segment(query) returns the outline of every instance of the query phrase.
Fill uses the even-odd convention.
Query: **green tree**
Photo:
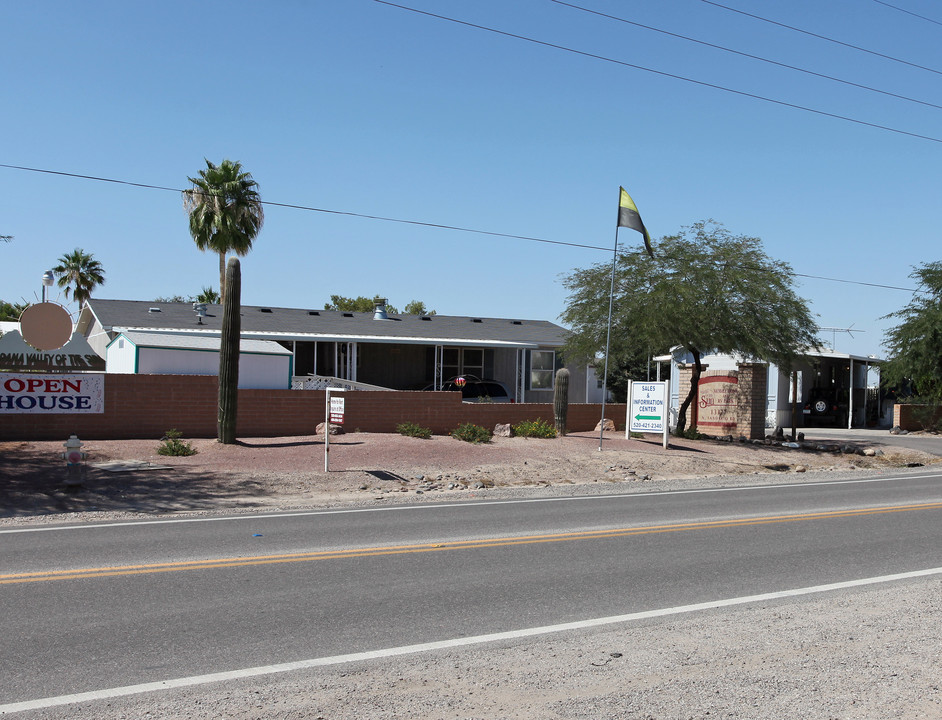
[[[200,293],[195,298],[195,302],[204,303],[216,304],[220,303],[220,295],[211,287],[203,287]]]
[[[376,297],[370,298],[362,296],[351,298],[334,294],[330,296],[330,302],[324,305],[325,310],[349,312],[374,312]],[[417,300],[412,300],[405,306],[403,314],[410,315],[435,315],[437,311],[428,309],[424,302]],[[385,307],[388,314],[400,314],[398,309],[387,303]]]
[[[653,259],[645,253],[621,253],[616,258],[612,316],[611,355],[622,360],[643,357],[649,352],[666,352],[673,346],[682,345],[694,358],[691,390],[680,406],[677,431],[684,432],[687,422],[686,412],[694,397],[702,369],[701,356],[708,352],[738,353],[745,358],[773,362],[787,371],[798,353],[816,346],[816,324],[806,302],[794,293],[792,267],[767,257],[758,238],[732,234],[721,225],[709,220],[684,229],[677,235],[663,238]],[[604,353],[612,269],[611,263],[601,263],[586,269],[577,270],[562,280],[570,295],[562,319],[574,332],[569,348],[579,357],[594,357]]]
[[[91,254],[77,248],[72,252],[59,257],[58,264],[51,271],[58,277],[57,284],[60,288],[64,288],[65,298],[71,297],[81,308],[90,297],[93,290],[105,282],[104,276],[105,272],[101,263]]]
[[[168,296],[160,296],[154,299],[154,302],[161,303],[180,303],[184,302],[215,303],[220,303],[220,298],[218,293],[210,287],[203,287],[198,295],[192,295],[185,297],[179,294]]]
[[[324,310],[330,310],[348,312],[373,312],[375,308],[375,299],[362,296],[351,298],[338,295],[330,295],[330,302],[324,305]],[[399,314],[399,312],[394,306],[387,304],[386,307],[387,312],[391,314]]]
[[[916,266],[909,276],[918,282],[918,288],[909,304],[902,309],[888,315],[883,319],[897,319],[899,324],[887,331],[884,340],[890,359],[881,368],[881,376],[884,383],[890,385],[904,385],[909,381],[918,395],[936,402],[942,401],[942,300],[942,262],[937,261]]]
[[[436,310],[431,310],[427,308],[424,302],[417,300],[412,300],[404,306],[404,314],[408,315],[431,316],[436,314]]]
[[[240,163],[226,159],[218,166],[207,160],[205,169],[199,171],[199,176],[187,178],[194,186],[183,191],[184,210],[189,214],[189,230],[198,248],[204,251],[208,250],[218,254],[220,279],[220,302],[224,302],[226,293],[225,280],[227,254],[231,252],[242,257],[248,253],[264,222],[264,213],[257,183],[248,172],[244,171]]]
[[[29,302],[15,303],[0,300],[0,321],[18,322],[24,310],[29,306]]]

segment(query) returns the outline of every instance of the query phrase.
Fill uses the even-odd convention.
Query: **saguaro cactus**
[[[568,393],[570,373],[567,368],[562,368],[557,371],[555,378],[554,401],[554,414],[555,428],[558,436],[565,436],[567,431],[568,401]]]
[[[229,258],[226,270],[226,293],[224,303],[221,336],[217,423],[218,442],[225,444],[234,444],[236,440],[239,358],[241,323],[240,309],[241,305],[241,272],[239,258]]]

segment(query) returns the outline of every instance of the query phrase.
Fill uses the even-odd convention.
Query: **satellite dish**
[[[681,345],[671,347],[670,352],[671,356],[674,362],[679,363],[685,362],[688,353],[685,347]]]
[[[38,350],[47,351],[59,349],[70,341],[73,330],[72,320],[68,311],[60,304],[49,302],[43,302],[31,305],[24,310],[20,318],[21,334],[24,340],[30,345]]]

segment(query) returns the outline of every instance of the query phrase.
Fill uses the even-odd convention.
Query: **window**
[[[530,374],[530,389],[553,389],[554,385],[555,357],[555,351],[542,351],[531,351]]]
[[[484,353],[483,349],[475,348],[464,348],[462,354],[462,373],[473,375],[479,378],[484,378]]]
[[[442,355],[442,379],[449,379],[457,376],[461,373],[460,364],[460,348],[444,348]]]

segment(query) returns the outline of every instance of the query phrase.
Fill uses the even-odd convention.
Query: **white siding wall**
[[[119,338],[107,349],[106,356],[106,373],[132,374],[135,372],[135,356],[136,348],[134,344],[124,338]]]
[[[290,356],[283,356],[248,354],[242,353],[240,357],[239,374],[239,388],[290,389]],[[217,373],[218,371],[218,354],[217,356]]]
[[[189,350],[165,348],[153,348],[145,347],[140,349],[138,370],[139,374],[170,374],[193,375],[217,375],[219,368],[219,353],[214,351]]]
[[[137,373],[145,374],[218,375],[219,369],[219,352],[209,351],[158,348],[141,348]],[[290,356],[241,353],[239,368],[239,388],[290,389]],[[129,368],[123,358],[120,365],[116,352],[114,368],[122,367],[127,369],[115,369],[114,372],[134,373],[133,361]],[[112,352],[109,351],[108,372],[112,372],[111,358]],[[119,343],[114,343],[112,349],[116,348]],[[125,348],[132,344],[125,342]]]

